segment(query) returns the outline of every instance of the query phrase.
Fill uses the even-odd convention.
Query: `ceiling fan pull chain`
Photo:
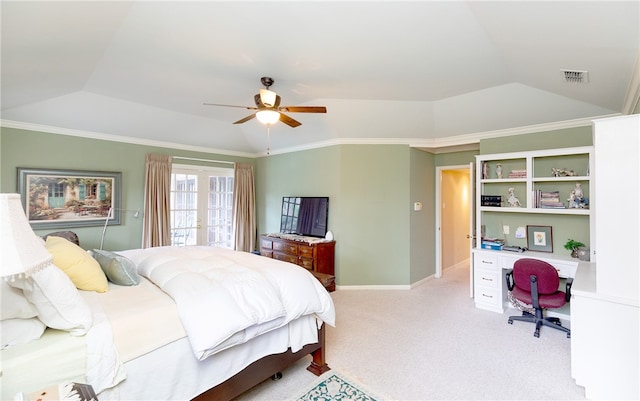
[[[269,155],[270,155],[270,125],[267,125],[267,150],[266,154]]]

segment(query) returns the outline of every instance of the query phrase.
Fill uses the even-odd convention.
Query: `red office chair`
[[[559,308],[569,301],[572,279],[568,277],[565,292],[559,290],[559,277],[555,268],[548,263],[540,260],[528,258],[523,258],[516,261],[513,268],[506,273],[507,285],[512,297],[523,304],[530,305],[530,310],[523,309],[522,316],[510,316],[507,322],[512,325],[514,320],[531,322],[536,324],[534,336],[539,338],[541,325],[548,326],[565,332],[570,339],[570,329],[563,327],[559,319],[551,317],[543,317],[543,309]]]

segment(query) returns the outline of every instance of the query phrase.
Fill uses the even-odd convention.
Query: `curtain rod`
[[[235,162],[227,161],[215,160],[198,158],[186,157],[176,156],[172,156],[173,159],[196,161],[214,163],[230,164],[235,165]]]

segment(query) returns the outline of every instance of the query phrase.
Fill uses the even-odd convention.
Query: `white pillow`
[[[14,319],[17,318],[24,319],[36,317],[38,312],[34,305],[27,300],[22,290],[17,288],[13,288],[9,284],[0,278],[0,320]]]
[[[26,279],[18,279],[14,282],[8,282],[13,287],[22,288],[25,296],[30,302],[34,304],[38,312],[38,317],[46,326],[56,329],[69,331],[71,335],[78,336],[86,334],[92,324],[92,313],[86,301],[82,297],[68,276],[54,264],[52,264]]]
[[[0,321],[0,337],[1,339],[0,350],[15,345],[28,343],[28,342],[39,339],[43,334],[46,327],[38,318],[32,317],[34,318],[22,319],[9,319]]]

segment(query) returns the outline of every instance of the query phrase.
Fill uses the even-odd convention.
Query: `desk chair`
[[[546,326],[566,332],[568,338],[570,338],[570,329],[563,327],[559,319],[551,317],[543,317],[543,309],[559,308],[569,301],[572,282],[571,278],[567,279],[566,292],[559,291],[559,277],[555,268],[548,263],[540,260],[528,258],[523,258],[516,261],[513,268],[506,273],[507,286],[513,299],[527,306],[523,308],[521,304],[519,308],[523,311],[521,316],[510,316],[507,323],[512,324],[514,320],[536,323],[534,336],[539,338],[541,326]]]

